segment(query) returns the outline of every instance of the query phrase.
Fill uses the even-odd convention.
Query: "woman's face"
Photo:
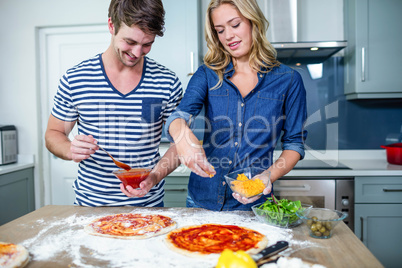
[[[223,4],[217,8],[213,10],[211,16],[213,24],[218,36],[221,43],[224,47],[232,56],[238,60],[248,60],[249,55],[252,42],[252,27],[250,21],[243,16],[235,7],[229,4]]]

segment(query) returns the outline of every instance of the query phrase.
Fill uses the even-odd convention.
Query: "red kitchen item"
[[[386,149],[387,159],[387,161],[391,164],[402,165],[402,143],[395,143],[393,144],[385,145],[381,145],[381,149],[382,148]]]
[[[140,183],[147,178],[152,169],[148,168],[133,168],[129,171],[125,170],[121,170],[123,169],[113,171],[113,173],[116,177],[122,181],[125,187],[129,185],[135,189],[139,189],[140,187]]]

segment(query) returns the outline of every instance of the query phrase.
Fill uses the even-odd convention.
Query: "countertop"
[[[33,155],[18,155],[18,158],[16,163],[13,163],[4,165],[0,165],[0,175],[5,174],[12,172],[17,171],[28,168],[34,167],[34,159]]]
[[[119,213],[127,213],[162,214],[170,217],[176,221],[179,227],[187,225],[194,225],[208,223],[233,224],[251,228],[264,234],[268,239],[268,245],[272,245],[281,240],[289,241],[289,248],[280,255],[301,258],[308,263],[316,263],[329,267],[383,267],[373,255],[342,221],[335,227],[333,236],[329,239],[316,239],[308,236],[307,227],[303,224],[292,229],[282,229],[259,223],[251,212],[215,212],[202,209],[186,208],[148,208],[126,207],[103,207],[93,208],[73,206],[58,206],[52,205],[43,207],[35,211],[8,223],[0,226],[0,241],[21,244],[29,250],[31,259],[27,267],[156,267],[160,268],[169,267],[214,267],[218,259],[196,258],[190,258],[174,252],[167,248],[164,242],[165,235],[143,240],[128,240],[108,238],[89,235],[82,228],[97,217]]]
[[[326,152],[307,150],[305,158],[300,161],[304,162],[317,159],[331,164],[339,162],[339,163],[351,169],[307,170],[300,170],[294,169],[285,176],[365,176],[402,176],[402,165],[394,165],[387,162],[385,150],[347,150],[325,151]]]
[[[306,154],[304,159],[299,162],[305,163],[312,160],[314,161],[319,160],[332,164],[339,163],[351,169],[293,169],[284,177],[345,177],[368,176],[402,176],[402,165],[393,165],[388,163],[386,159],[386,150],[330,150],[324,151],[306,150]],[[171,174],[175,176],[189,176],[191,171],[182,164]],[[170,145],[165,143],[160,145],[160,153],[162,156]],[[274,151],[274,159],[278,158],[281,152],[282,151]]]
[[[313,160],[319,160],[330,163],[337,163],[337,162],[350,168],[351,169],[294,169],[288,173],[285,177],[326,177],[330,176],[341,177],[372,176],[402,176],[402,165],[393,165],[388,163],[386,159],[386,150],[336,150],[322,151],[306,150],[306,154],[304,159],[300,161],[304,163]],[[0,166],[0,175],[20,170],[27,168],[34,167],[34,155],[18,155],[18,159],[17,163],[9,164]],[[181,164],[171,175],[182,176],[190,176],[190,170]],[[162,155],[167,151],[169,144],[167,143],[161,143],[160,150],[160,154]],[[274,159],[280,155],[281,151],[275,151],[274,155]]]

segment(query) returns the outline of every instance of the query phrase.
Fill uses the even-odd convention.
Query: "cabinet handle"
[[[402,189],[389,189],[383,188],[383,191],[386,192],[402,192]]]
[[[360,239],[362,243],[363,241],[363,233],[364,235],[363,229],[364,225],[364,221],[363,217],[360,217],[361,229],[361,238]]]
[[[185,189],[165,189],[165,191],[171,191],[174,192],[172,191],[180,192],[184,192],[188,190],[184,188]]]
[[[194,73],[194,52],[190,52],[190,73],[187,74],[187,76],[192,76]]]
[[[361,74],[361,81],[364,82],[365,82],[365,47],[362,47],[361,52],[362,59],[361,64],[362,64],[361,71],[362,71]]]
[[[274,191],[309,191],[311,190],[311,186],[307,184],[303,184],[305,185],[299,185],[301,186],[296,185],[292,186],[278,186],[274,187]]]

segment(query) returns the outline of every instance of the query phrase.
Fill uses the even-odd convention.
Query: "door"
[[[110,43],[110,35],[106,23],[101,25],[92,25],[57,27],[46,27],[39,29],[38,35],[39,39],[39,45],[40,89],[42,107],[41,116],[42,125],[41,129],[43,138],[46,129],[47,123],[53,104],[53,98],[57,90],[58,81],[65,71],[80,62],[106,50]],[[198,12],[199,0],[163,0],[164,7],[166,12],[165,23],[166,30],[162,38],[157,37],[148,56],[174,71],[177,75],[185,88],[192,72],[198,67],[199,57],[199,36]],[[75,194],[72,189],[72,183],[76,179],[78,171],[78,164],[71,161],[65,161],[55,157],[43,147],[43,172],[45,188],[45,204],[65,205],[74,203]],[[74,127],[70,139],[78,133]]]
[[[59,79],[67,69],[90,57],[94,56],[98,53],[106,50],[110,42],[110,35],[106,23],[105,25],[47,28],[39,29],[40,45],[40,55],[41,91],[42,113],[42,124],[43,138],[47,124],[47,120],[51,112],[53,105],[53,99],[57,91]],[[65,161],[56,157],[43,148],[45,195],[45,204],[64,205],[73,204],[75,196],[72,187],[72,183],[76,179],[78,172],[78,164],[72,161]],[[69,137],[71,141],[78,132],[75,126]]]

